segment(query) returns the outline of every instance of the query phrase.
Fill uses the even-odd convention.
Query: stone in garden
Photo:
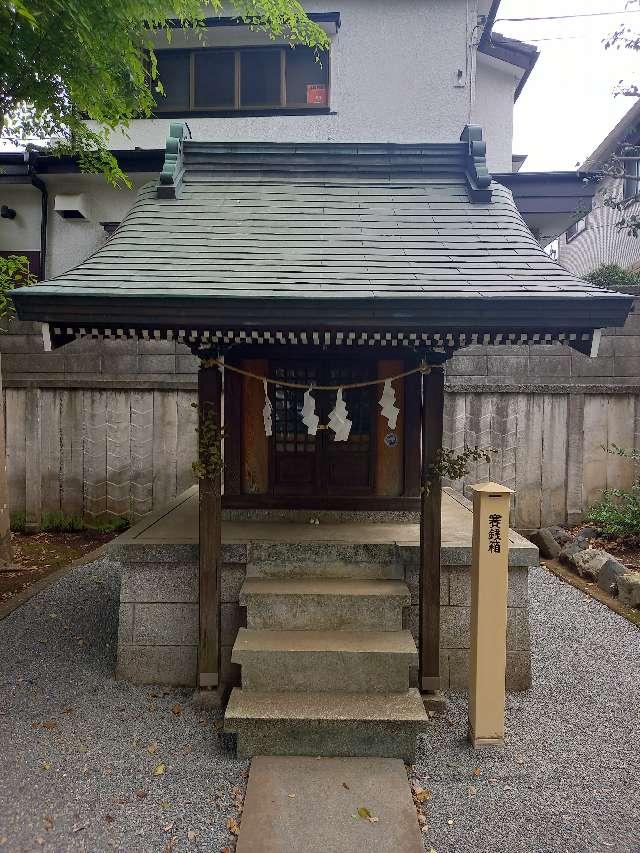
[[[573,561],[576,555],[587,549],[587,543],[583,540],[576,540],[565,545],[560,553],[559,558],[560,562],[573,568],[575,568]]]
[[[568,531],[562,527],[558,526],[552,526],[547,529],[561,548],[574,540],[573,535]]]
[[[541,557],[545,558],[556,559],[559,555],[561,551],[561,546],[556,540],[549,528],[542,528],[529,536],[530,541],[538,547]]]
[[[614,557],[609,554],[609,559],[602,566],[598,575],[598,587],[608,594],[618,596],[618,581],[621,576],[628,573],[628,568]]]
[[[591,525],[585,525],[578,530],[576,534],[576,540],[589,540],[594,538],[598,538],[601,534],[601,530]]]
[[[601,569],[610,558],[608,553],[600,549],[589,548],[575,554],[572,560],[572,565],[578,572],[581,577],[593,581],[597,581]]]
[[[630,607],[640,608],[640,572],[632,572],[621,576],[618,580],[619,599],[621,603],[625,604]]]

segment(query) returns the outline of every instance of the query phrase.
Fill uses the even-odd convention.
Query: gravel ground
[[[0,626],[0,851],[124,851],[136,853],[189,850],[220,851],[231,842],[226,822],[235,813],[233,788],[245,788],[247,763],[235,759],[219,734],[219,721],[191,706],[189,693],[140,688],[114,681],[117,588],[117,570],[104,560],[78,568],[5,619]],[[424,845],[441,853],[604,853],[640,853],[640,632],[632,625],[543,570],[535,570],[530,579],[534,657],[534,689],[508,697],[508,743],[504,749],[471,750],[466,741],[466,702],[452,695],[447,712],[421,740],[415,773],[433,797],[426,805],[428,824]],[[153,771],[164,764],[162,775]]]
[[[472,750],[465,740],[467,727],[466,702],[462,696],[450,697],[448,711],[421,742],[416,770],[423,786],[433,793],[426,809],[428,824],[424,845],[441,853],[597,853],[640,853],[640,631],[632,624],[544,570],[538,568],[530,573],[531,618],[534,687],[526,693],[507,696],[507,742],[505,748]]]
[[[226,819],[235,815],[233,787],[245,788],[248,763],[234,759],[219,734],[220,721],[192,706],[189,692],[138,687],[114,681],[119,576],[114,566],[105,560],[79,567],[0,622],[0,851],[126,851],[130,853],[197,850],[220,851],[231,842]],[[164,765],[164,773],[155,776],[157,765]]]

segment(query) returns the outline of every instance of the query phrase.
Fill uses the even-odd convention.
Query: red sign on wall
[[[328,103],[328,88],[326,84],[307,84],[307,105],[322,105],[326,106]]]

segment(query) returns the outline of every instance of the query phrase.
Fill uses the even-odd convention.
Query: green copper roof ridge
[[[468,146],[467,157],[467,164],[465,175],[470,199],[475,202],[490,202],[492,198],[492,192],[491,188],[492,178],[487,166],[486,157],[486,143],[483,139],[483,132],[481,127],[476,125],[466,125],[459,139]]]
[[[179,198],[184,174],[183,148],[186,126],[183,122],[172,122],[165,146],[165,158],[157,187],[157,198]]]

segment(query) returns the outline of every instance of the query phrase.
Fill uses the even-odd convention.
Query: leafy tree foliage
[[[82,170],[103,173],[113,185],[128,182],[108,148],[109,131],[126,128],[133,118],[150,116],[154,108],[156,91],[162,93],[154,52],[154,37],[160,30],[170,40],[173,20],[194,29],[204,42],[205,36],[201,3],[197,0],[63,0],[0,0],[0,138],[16,143],[29,139],[53,143],[53,153],[79,155]],[[232,0],[224,4],[249,25],[283,39],[321,49],[329,46],[325,32],[308,18],[299,0]],[[210,0],[206,14],[215,15],[223,12],[223,0]]]
[[[629,271],[615,264],[603,264],[585,276],[584,278],[592,284],[600,288],[631,294],[640,294],[640,273]]]
[[[37,277],[30,271],[28,257],[13,254],[6,257],[0,257],[0,332],[15,313],[13,302],[11,298],[11,291],[15,288],[29,285],[35,283]]]

